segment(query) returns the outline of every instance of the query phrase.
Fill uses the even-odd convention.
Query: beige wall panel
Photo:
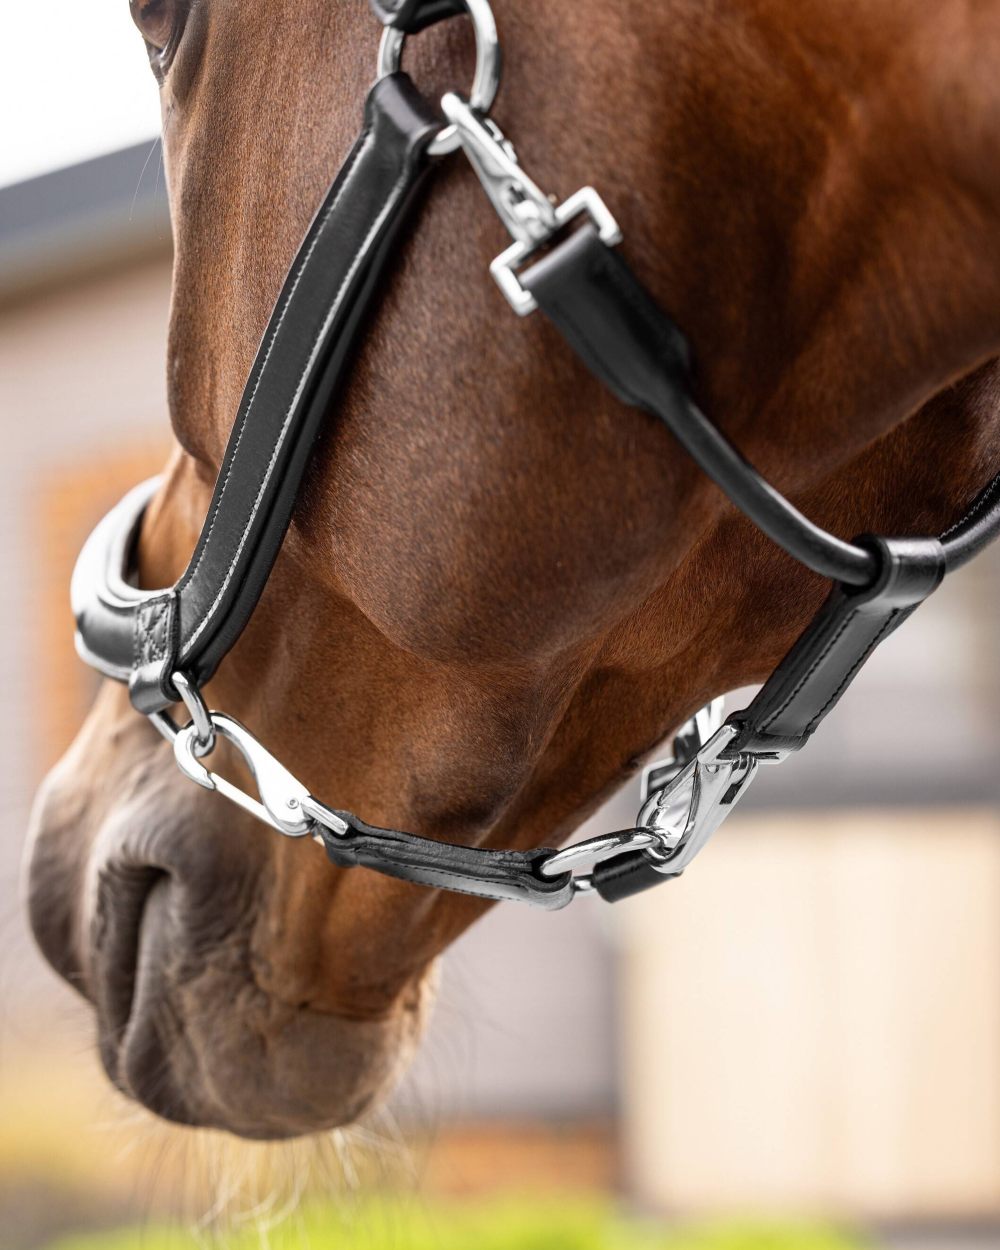
[[[640,1198],[673,1210],[799,1207],[887,1217],[980,1217],[1000,1213],[1000,821],[992,812],[876,812],[784,814],[732,822],[683,880],[624,906],[623,1056],[627,1173]]]

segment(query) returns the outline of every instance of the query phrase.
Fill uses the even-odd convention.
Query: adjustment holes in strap
[[[473,80],[468,100],[472,107],[483,114],[488,113],[495,99],[499,84],[501,63],[500,48],[495,21],[488,0],[463,0],[463,5],[472,21],[475,37],[476,56]],[[378,54],[377,77],[381,79],[400,70],[406,37],[404,31],[388,25],[383,32]],[[428,146],[427,151],[432,156],[444,155],[456,150],[461,145],[455,124],[444,125]]]

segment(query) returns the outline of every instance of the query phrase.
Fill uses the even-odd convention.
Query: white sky
[[[3,21],[0,36],[0,186],[153,137],[159,130],[158,94],[142,42],[130,18],[127,0],[97,0],[84,4],[79,0],[3,0]]]

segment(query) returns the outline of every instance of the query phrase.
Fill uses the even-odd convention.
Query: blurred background
[[[0,463],[0,556],[6,609],[0,627],[0,681],[7,710],[0,731],[0,1250],[189,1245],[232,1235],[238,1245],[575,1246],[878,1247],[917,1250],[1000,1247],[1000,552],[992,552],[958,576],[879,652],[809,750],[759,779],[754,793],[682,882],[613,909],[580,903],[554,917],[513,906],[496,909],[452,949],[432,1035],[391,1108],[361,1130],[275,1151],[160,1127],[112,1094],[95,1061],[90,1016],[33,951],[19,900],[19,867],[33,787],[72,737],[94,691],[94,677],[75,659],[67,598],[70,567],[89,528],[129,485],[161,465],[169,438],[162,371],[172,252],[159,149],[157,94],[124,0],[79,11],[66,0],[7,14],[0,67],[0,413],[7,451]],[[630,824],[638,802],[637,784],[618,797],[587,832]]]

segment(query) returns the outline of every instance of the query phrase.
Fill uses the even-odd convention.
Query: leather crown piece
[[[377,300],[384,273],[430,164],[427,149],[442,124],[405,74],[381,78],[367,97],[363,131],[315,215],[285,280],[247,381],[200,539],[188,568],[173,588],[140,591],[132,580],[135,546],[155,481],[136,487],[98,526],[82,551],[71,585],[79,651],[88,662],[109,677],[128,683],[134,706],[152,716],[178,700],[171,676],[182,671],[197,687],[206,682],[239,636],[256,605],[281,546],[315,439],[347,372],[363,318]],[[587,224],[560,240],[520,274],[520,282],[586,366],[624,402],[658,419],[741,511],[803,565],[835,581],[828,600],[750,706],[728,722],[737,729],[728,754],[765,757],[801,748],[881,642],[937,587],[944,573],[968,561],[1000,532],[1000,475],[985,487],[963,518],[938,539],[864,537],[851,544],[817,527],[759,475],[691,400],[686,341],[624,259]],[[547,877],[540,868],[550,851],[506,852],[455,846],[366,824],[350,814],[333,813],[347,832],[318,828],[331,859],[344,867],[359,863],[399,878],[490,898],[521,898],[550,908],[566,905],[574,889],[568,873]],[[591,879],[598,892],[611,901],[667,879],[640,850],[598,864]],[[371,0],[380,21],[408,33],[466,9],[458,0]]]

